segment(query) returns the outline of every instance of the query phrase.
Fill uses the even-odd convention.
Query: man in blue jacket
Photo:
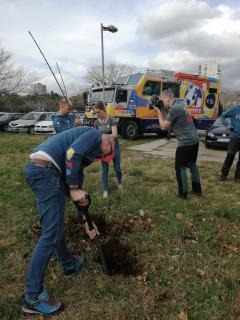
[[[235,156],[238,151],[240,151],[240,104],[239,104],[222,113],[221,118],[222,123],[230,130],[230,140],[228,146],[227,155],[222,167],[221,172],[221,176],[220,174],[219,180],[222,181],[226,180],[227,177],[234,160]],[[240,152],[239,154],[239,158],[236,166],[235,175],[235,181],[240,183]],[[230,118],[231,123],[229,123],[226,119],[226,118]]]
[[[30,314],[36,313],[46,315],[51,315],[56,313],[63,309],[62,302],[50,296],[43,285],[44,278],[44,274],[51,256],[55,251],[63,267],[65,276],[78,272],[84,264],[83,258],[77,259],[68,251],[65,241],[64,234],[64,220],[65,190],[69,189],[70,198],[74,201],[78,201],[81,206],[88,206],[87,194],[81,187],[82,182],[81,175],[85,167],[89,165],[97,158],[112,154],[114,149],[114,139],[109,135],[102,135],[98,130],[88,127],[77,127],[62,132],[48,139],[35,148],[30,155],[30,159],[25,168],[25,175],[28,183],[34,193],[40,218],[42,232],[37,242],[30,261],[27,274],[25,286],[25,295],[23,305],[23,312]],[[95,224],[93,224],[94,229],[90,230],[87,222],[83,220],[86,232],[92,240],[99,233]]]
[[[72,128],[76,126],[80,126],[81,122],[79,118],[77,118],[72,114],[69,113],[72,111],[72,102],[68,98],[67,102],[65,98],[64,98],[59,101],[58,107],[59,105],[59,110],[57,115],[53,115],[52,119],[53,121],[53,126],[56,134],[68,129]]]

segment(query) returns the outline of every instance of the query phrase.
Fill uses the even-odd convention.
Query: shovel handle
[[[86,220],[87,224],[88,222],[89,229],[91,232],[94,228],[91,218],[90,220],[90,217],[88,211],[86,210],[85,214]]]
[[[90,218],[88,211],[88,207],[84,208],[79,205],[78,201],[74,201],[74,203],[77,209],[79,215],[82,216],[84,215],[86,219],[87,224],[88,222],[89,229],[90,231],[94,229],[94,227],[91,219]]]

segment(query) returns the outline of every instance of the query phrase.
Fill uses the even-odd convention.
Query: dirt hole
[[[121,239],[122,235],[135,231],[142,232],[148,232],[151,227],[148,220],[130,219],[122,220],[114,219],[110,222],[107,222],[102,215],[96,215],[91,217],[92,219],[98,227],[101,235],[97,240],[102,250],[107,267],[107,273],[102,265],[102,270],[109,275],[121,274],[127,276],[131,275],[135,276],[142,273],[141,263],[137,252],[129,241]],[[79,223],[76,213],[68,216],[65,226],[65,232],[66,238],[70,251],[79,256],[85,254],[83,253],[92,251],[94,260],[101,264],[101,260],[96,250],[93,250],[94,244],[89,239],[85,232],[83,225]],[[36,236],[39,237],[41,233],[41,229],[34,226],[33,230]]]
[[[136,254],[129,244],[121,242],[118,238],[111,238],[101,245],[101,249],[107,266],[107,270],[104,270],[103,266],[103,271],[109,275],[112,276],[117,274],[121,274],[125,276],[133,275],[133,276],[137,275],[142,272],[139,264],[138,259]],[[100,257],[96,260],[101,263]]]

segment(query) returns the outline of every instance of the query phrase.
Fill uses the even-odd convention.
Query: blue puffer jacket
[[[56,134],[66,130],[74,127],[74,122],[75,118],[73,114],[69,115],[62,116],[64,115],[60,115],[56,114],[58,115],[54,115],[52,116],[54,131],[55,129]]]
[[[222,123],[226,126],[231,125],[233,128],[232,132],[231,130],[230,133],[230,138],[240,136],[240,105],[237,105],[222,113],[221,118]],[[225,119],[227,118],[231,119],[231,123],[227,123],[229,122]]]
[[[84,168],[92,163],[96,158],[101,156],[101,133],[94,128],[83,126],[81,127],[76,127],[62,132],[48,139],[36,147],[32,152],[42,151],[48,154],[56,163],[59,167],[67,184],[70,185],[80,185],[80,177],[82,172]]]

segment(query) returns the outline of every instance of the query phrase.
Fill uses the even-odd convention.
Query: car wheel
[[[3,127],[3,131],[8,131],[8,124],[4,124]]]
[[[211,148],[211,146],[206,140],[205,142],[205,147],[207,148]]]
[[[34,127],[33,126],[29,127],[29,128],[27,133],[32,134],[34,133]]]

